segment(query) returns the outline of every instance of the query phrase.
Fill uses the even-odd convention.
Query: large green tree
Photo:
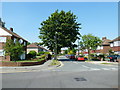
[[[22,46],[18,40],[17,39],[15,43],[13,40],[9,39],[8,39],[4,47],[3,46],[5,53],[5,55],[9,55],[12,59],[13,60],[15,61],[19,59],[20,56],[23,52],[23,44]]]
[[[79,32],[80,26],[79,28],[80,23],[77,23],[76,19],[77,19],[76,15],[75,15],[70,11],[66,12],[62,10],[63,11],[58,12],[58,10],[55,11],[55,12],[51,14],[52,15],[47,18],[49,19],[47,19],[41,23],[41,28],[39,28],[40,30],[40,34],[39,38],[42,40],[42,44],[46,46],[52,51],[55,49],[53,48],[57,46],[57,51],[59,52],[62,47],[73,47],[74,45],[73,43],[80,37],[77,37],[81,34]]]
[[[88,52],[88,58],[90,61],[90,51],[92,50],[96,50],[99,45],[101,45],[102,42],[99,37],[97,37],[91,34],[87,34],[89,35],[83,35],[81,41],[80,42],[80,46],[81,50],[85,50],[85,48]]]

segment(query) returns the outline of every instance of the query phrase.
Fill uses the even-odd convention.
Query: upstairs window
[[[2,50],[0,50],[0,56],[4,56],[4,51]]]
[[[113,47],[113,43],[112,44],[111,42],[110,47]]]
[[[0,42],[6,42],[6,37],[0,37]]]
[[[120,46],[120,41],[115,41],[114,44],[114,46]]]

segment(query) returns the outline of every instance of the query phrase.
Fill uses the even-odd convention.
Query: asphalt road
[[[118,66],[116,65],[98,65],[85,62],[79,62],[72,60],[70,60],[64,57],[59,57],[59,61],[60,59],[63,63],[63,65],[64,66],[53,69],[41,71],[31,72],[12,73],[6,73],[2,74],[2,87],[5,88],[117,88],[118,86]]]

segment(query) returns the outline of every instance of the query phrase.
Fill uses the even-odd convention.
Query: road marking
[[[74,62],[72,63],[78,64],[78,62]]]
[[[105,68],[101,68],[104,70],[109,70],[111,69]]]
[[[102,69],[95,68],[91,68],[91,70],[100,70]]]
[[[82,66],[82,67],[89,68],[90,68],[90,67],[83,65]]]
[[[118,68],[110,68],[113,70],[118,70]]]

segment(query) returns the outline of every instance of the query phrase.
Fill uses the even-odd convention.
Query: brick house
[[[112,41],[106,38],[107,37],[102,37],[102,44],[99,46],[98,46],[96,50],[92,50],[91,53],[95,53],[98,54],[103,53],[104,54],[108,54],[110,49],[111,49],[109,41],[110,42]],[[82,53],[87,55],[88,53],[86,49],[83,53],[82,51]]]
[[[120,56],[120,36],[119,36],[113,40],[109,42],[110,44],[110,48],[111,46],[112,52],[113,50],[115,54],[119,54]]]
[[[31,51],[36,51],[37,53],[41,51],[47,52],[48,50],[40,46],[33,43],[29,45],[27,45],[27,54]]]
[[[24,53],[20,56],[20,59],[26,59],[27,47],[27,41],[20,36],[14,32],[13,33],[13,28],[9,28],[11,29],[9,30],[5,27],[5,23],[1,21],[1,17],[0,19],[0,61],[11,61],[11,60],[10,56],[6,56],[4,51],[3,47],[5,44],[7,39],[11,39],[15,41],[14,42],[18,39],[20,43],[24,45],[23,49]]]
[[[100,50],[101,48],[100,53],[106,54],[109,53],[110,48],[111,50],[110,43],[108,43],[112,40],[110,40],[105,37],[103,37],[102,40],[102,44],[100,48]]]

